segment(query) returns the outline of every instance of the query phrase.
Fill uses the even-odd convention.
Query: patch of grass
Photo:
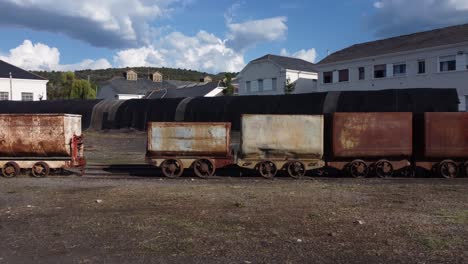
[[[452,223],[458,224],[462,224],[464,225],[468,224],[468,210],[464,210],[456,213],[452,216],[453,217],[448,219],[450,219]]]
[[[432,236],[426,236],[419,238],[419,241],[422,245],[431,250],[442,250],[448,248],[450,245],[448,241]]]
[[[245,206],[245,204],[239,201],[235,201],[233,205],[238,208],[244,208]]]
[[[190,238],[182,239],[178,239],[175,237],[171,240],[164,239],[164,241],[152,240],[143,242],[138,245],[143,251],[148,252],[154,253],[165,254],[172,253],[172,255],[176,255],[193,254],[195,246],[195,241]]]
[[[441,192],[463,192],[466,190],[459,188],[458,188],[455,186],[441,186],[437,188],[436,191]]]
[[[307,218],[311,220],[317,220],[321,219],[322,215],[318,213],[314,212],[315,213],[311,213],[307,214]]]
[[[424,236],[419,236],[417,239],[418,242],[425,247],[430,250],[452,250],[455,248],[463,247],[464,242],[464,238],[454,235],[455,236],[445,237],[444,238],[433,235],[426,235]]]
[[[454,212],[446,210],[440,210],[436,215],[436,217],[445,218],[449,223],[466,225],[467,223],[468,225],[468,210],[463,210]]]

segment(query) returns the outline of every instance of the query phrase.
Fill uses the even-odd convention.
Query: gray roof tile
[[[268,60],[272,61],[277,64],[286,69],[295,70],[297,71],[316,72],[315,64],[312,63],[301,59],[289,57],[268,54],[264,56],[256,59],[251,62],[255,62],[264,60]]]
[[[148,99],[158,99],[164,96],[164,98],[174,98],[197,97],[202,97],[204,96],[218,87],[221,86],[221,82],[210,82],[208,83],[199,83],[182,86],[177,88],[167,89],[167,93],[163,90],[148,93]]]
[[[328,56],[318,63],[321,64],[325,64],[351,60],[356,59],[376,56],[393,53],[409,51],[419,49],[455,44],[464,42],[468,42],[468,24],[459,25],[406,35],[400,36],[354,45],[336,52]]]
[[[15,66],[4,61],[0,60],[0,78],[9,78],[10,76],[10,71],[12,75],[12,78],[19,79],[24,79],[43,80],[47,80],[47,79]]]

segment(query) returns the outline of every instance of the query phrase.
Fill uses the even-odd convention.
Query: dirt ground
[[[69,176],[34,179],[23,176],[15,179],[0,179],[0,263],[403,263],[468,263],[468,179],[445,180],[441,179],[337,179],[320,178],[296,181],[284,178],[269,180],[253,177],[220,177],[208,180],[185,178],[173,180],[160,178],[133,178],[115,179]],[[144,153],[144,135],[136,133],[89,133],[87,139],[88,159],[95,163],[108,159],[114,162],[132,160],[138,164]],[[102,152],[111,150],[113,154]]]

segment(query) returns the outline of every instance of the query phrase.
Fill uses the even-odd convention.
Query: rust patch
[[[354,117],[345,120],[339,139],[344,149],[352,149],[357,148],[360,144],[361,138],[360,136],[362,132],[368,130],[369,124],[375,122],[375,120],[371,120],[372,116],[363,116],[362,118]]]

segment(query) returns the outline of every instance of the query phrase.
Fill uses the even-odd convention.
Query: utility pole
[[[13,100],[12,87],[12,74],[13,73],[9,72],[10,84],[10,100],[12,101]]]

